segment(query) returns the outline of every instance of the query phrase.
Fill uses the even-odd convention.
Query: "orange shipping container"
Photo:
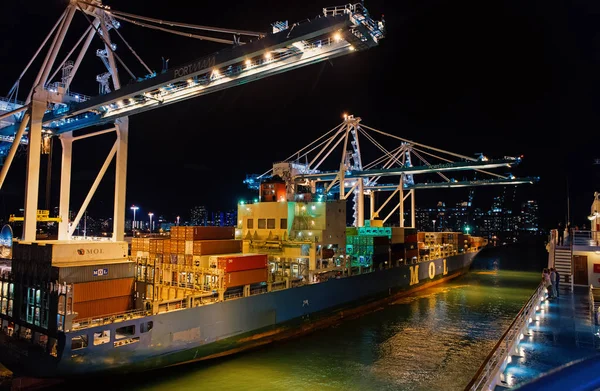
[[[180,227],[178,226],[172,226],[170,230],[170,233],[171,239],[179,239],[180,235]]]
[[[226,288],[247,285],[267,281],[268,268],[262,269],[256,269],[226,273],[223,280],[225,289]]]
[[[139,245],[138,244],[139,238],[132,238],[131,243],[131,254],[135,254],[138,250],[139,249]]]
[[[94,317],[102,317],[127,311],[132,309],[133,304],[132,295],[127,296],[122,296],[76,303],[73,304],[73,310],[79,314],[74,319],[80,319]]]
[[[181,239],[177,239],[176,241],[171,240],[171,253],[184,254],[185,254],[185,240]],[[174,247],[174,243],[175,241],[176,249]]]
[[[242,240],[205,240],[201,241],[193,241],[193,255],[207,255],[226,254],[237,253],[242,252]]]
[[[163,248],[164,239],[159,239],[153,238],[149,240],[149,251],[153,253],[162,253],[164,246]]]
[[[165,239],[163,243],[163,254],[167,254],[171,253],[171,244],[172,240],[170,239]]]
[[[208,226],[194,226],[193,229],[193,239],[185,239],[188,240],[221,240],[234,239],[235,231],[234,227]]]
[[[78,283],[73,285],[73,302],[75,303],[87,301],[104,299],[113,297],[131,295],[133,292],[134,278],[123,278],[117,279]]]
[[[187,240],[185,241],[189,240],[190,241],[194,239],[194,231],[195,227],[191,226],[186,226],[181,228],[183,228],[183,235],[180,235],[180,239]]]

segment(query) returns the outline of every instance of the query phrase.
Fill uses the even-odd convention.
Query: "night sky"
[[[543,227],[554,227],[566,214],[569,188],[573,224],[585,223],[595,190],[599,190],[600,166],[593,163],[600,156],[598,140],[599,119],[600,5],[597,1],[504,1],[500,2],[462,1],[368,1],[364,4],[376,20],[384,13],[388,34],[378,47],[131,117],[127,202],[166,217],[185,216],[193,205],[204,205],[210,209],[235,209],[237,199],[254,196],[242,182],[247,173],[261,173],[340,123],[344,112],[361,117],[366,125],[419,142],[470,156],[480,152],[491,158],[524,155],[523,163],[512,173],[518,176],[541,176],[540,184],[519,186],[518,197],[539,200]],[[323,7],[337,4],[317,1],[258,1],[239,3],[137,0],[104,2],[116,10],[169,20],[257,31],[269,31],[271,22],[288,19],[290,23],[317,16]],[[7,2],[2,6],[0,95],[6,94],[66,5],[66,0]],[[184,38],[123,23],[120,31],[151,69],[161,72],[162,57],[169,58],[170,68],[221,49],[225,45]],[[78,209],[115,139],[113,135],[75,143],[72,208]],[[16,158],[0,196],[0,213],[4,217],[22,207],[25,153]],[[70,90],[92,96],[99,92],[95,76],[106,71],[94,52],[102,43],[96,37]],[[109,215],[113,201],[113,184],[105,179],[88,210],[91,215]],[[417,207],[466,197],[467,189],[418,192]],[[78,12],[61,58],[87,27],[87,20]],[[52,205],[57,205],[60,161],[60,143],[55,143]],[[138,77],[146,73],[121,43],[117,51]],[[500,187],[477,189],[476,201],[486,208]],[[32,68],[22,82],[22,100],[38,69]],[[127,73],[121,69],[121,83],[128,83]],[[40,206],[44,205],[42,180]]]

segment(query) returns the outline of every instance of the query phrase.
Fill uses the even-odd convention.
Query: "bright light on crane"
[[[267,52],[266,54],[265,52],[265,59],[270,60],[272,57],[271,53]]]
[[[342,38],[341,34],[338,32],[339,33],[335,33],[333,37],[336,42],[339,42]]]
[[[245,65],[248,67],[250,67],[252,64],[251,60],[249,59],[248,58],[245,62]]]

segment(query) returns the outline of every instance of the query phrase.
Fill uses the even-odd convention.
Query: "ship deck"
[[[495,391],[499,391],[517,387],[534,379],[556,368],[576,360],[590,357],[597,354],[600,348],[599,327],[596,323],[590,305],[589,288],[583,287],[574,287],[573,292],[566,284],[560,288],[560,297],[552,300],[545,299],[540,305],[528,328],[528,332],[517,346],[519,353],[511,356],[510,362],[501,375],[502,383],[496,386]]]

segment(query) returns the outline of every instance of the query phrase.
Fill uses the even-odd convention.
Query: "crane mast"
[[[124,237],[126,171],[130,116],[275,75],[377,46],[385,34],[385,22],[373,20],[362,3],[325,8],[318,17],[300,23],[274,22],[270,33],[265,33],[165,21],[118,11],[104,5],[98,0],[71,0],[54,26],[5,99],[0,99],[0,155],[3,159],[0,175],[1,189],[18,147],[27,144],[28,155],[22,241],[35,241],[39,187],[41,142],[49,137],[59,137],[62,145],[60,196],[59,205],[59,240],[69,240],[112,161],[116,160],[113,240],[120,241]],[[159,73],[152,71],[123,37],[122,22],[191,38],[232,45],[224,49]],[[69,220],[70,200],[71,160],[74,141],[108,133],[117,137],[74,219]],[[71,87],[85,54],[91,46],[94,36],[101,41],[95,53],[107,70],[95,77],[99,84],[99,95],[90,96],[75,92]],[[47,42],[51,42],[42,65],[24,101],[17,100],[21,79]],[[87,21],[89,25],[61,63],[58,57],[74,17],[79,11]],[[119,53],[128,48],[147,73],[138,78]],[[208,36],[198,31],[233,35],[232,39]],[[178,31],[178,28],[192,29],[194,33]],[[53,81],[60,71],[60,81]],[[241,37],[253,37],[247,41]]]

